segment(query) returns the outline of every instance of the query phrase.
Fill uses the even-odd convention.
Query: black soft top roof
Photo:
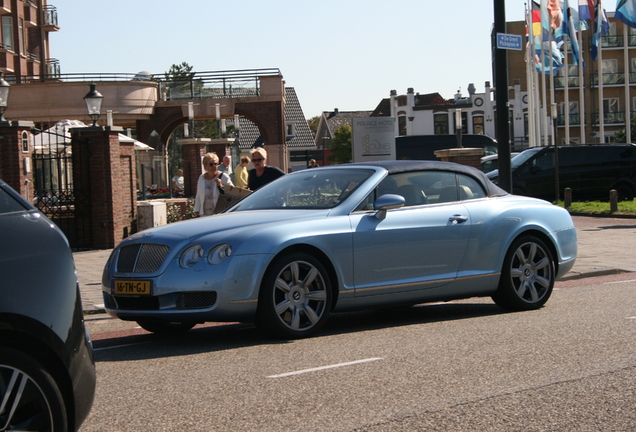
[[[486,191],[488,196],[501,196],[509,194],[491,182],[485,174],[479,169],[465,165],[449,162],[436,161],[414,160],[388,160],[386,161],[360,162],[348,165],[379,167],[385,168],[390,174],[394,174],[403,172],[428,170],[429,171],[452,171],[468,175],[474,178],[481,183]]]

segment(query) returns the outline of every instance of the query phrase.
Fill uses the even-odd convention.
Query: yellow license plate
[[[151,295],[151,281],[121,280],[115,280],[114,283],[114,295]]]

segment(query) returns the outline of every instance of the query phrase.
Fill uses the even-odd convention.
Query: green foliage
[[[615,137],[615,142],[620,143],[627,143],[631,142],[632,143],[636,142],[636,117],[632,118],[631,125],[631,140],[627,140],[626,133],[626,128],[620,130],[616,132]]]
[[[573,202],[568,209],[570,212],[596,214],[600,215],[607,214],[611,214],[609,202],[603,202],[594,201],[590,202]],[[618,201],[618,213],[629,214],[636,214],[636,201]],[[564,201],[558,201],[553,204],[564,207]]]
[[[180,65],[174,64],[171,66],[169,71],[165,73],[167,81],[185,81],[190,80],[194,77],[194,73],[192,71],[192,67],[186,62],[182,62]]]
[[[352,128],[348,125],[343,125],[335,131],[330,149],[332,153],[328,159],[334,164],[349,163],[352,159]]]
[[[315,116],[307,120],[308,125],[314,137],[316,136],[316,135],[320,120],[320,116]]]
[[[195,217],[194,210],[194,199],[188,199],[186,203],[185,210],[183,216],[179,205],[173,202],[166,202],[167,219],[167,223],[171,223],[194,218]]]

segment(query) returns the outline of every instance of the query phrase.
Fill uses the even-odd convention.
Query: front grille
[[[117,264],[117,273],[151,273],[155,272],[160,268],[166,257],[170,249],[167,245],[148,243],[138,243],[123,247],[119,252]]]
[[[111,296],[111,297],[117,305],[117,309],[124,310],[159,310],[159,297],[133,297],[115,296]]]
[[[209,308],[215,304],[217,296],[217,293],[214,291],[204,292],[188,292],[179,294],[177,298],[176,305],[177,309]]]

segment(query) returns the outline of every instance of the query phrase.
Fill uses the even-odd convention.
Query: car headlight
[[[189,268],[193,266],[199,262],[203,256],[204,252],[202,246],[198,245],[194,245],[189,247],[182,253],[180,258],[179,263],[183,268]]]
[[[211,264],[218,264],[230,257],[232,253],[232,249],[231,245],[225,243],[216,246],[209,252],[208,257],[208,262]]]

